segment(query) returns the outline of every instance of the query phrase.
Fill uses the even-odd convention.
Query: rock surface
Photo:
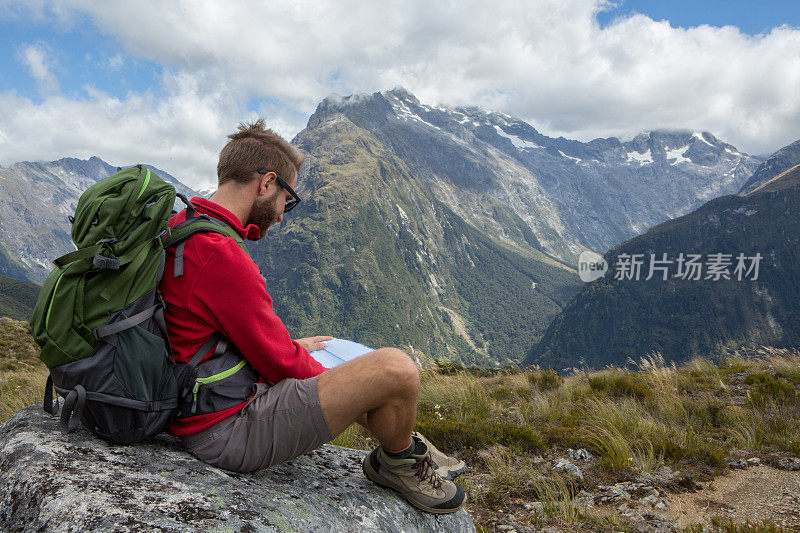
[[[57,430],[56,419],[43,412],[40,405],[22,410],[0,427],[0,531],[235,531],[250,532],[273,531],[476,531],[465,510],[451,515],[437,516],[416,510],[393,491],[376,486],[364,477],[360,464],[366,452],[327,445],[295,460],[255,474],[235,474],[204,464],[184,452],[178,439],[163,435],[131,447],[110,445],[82,429],[66,437]]]

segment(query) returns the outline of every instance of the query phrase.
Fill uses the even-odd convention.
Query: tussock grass
[[[445,451],[468,456],[484,470],[479,475],[465,474],[465,482],[476,499],[475,508],[503,509],[511,501],[534,498],[545,503],[546,512],[531,523],[536,526],[555,523],[599,526],[598,519],[611,529],[619,527],[618,517],[581,516],[573,504],[575,486],[562,487],[570,478],[557,479],[550,470],[531,463],[525,451],[544,449],[546,454],[563,457],[567,448],[588,448],[597,458],[591,469],[599,479],[629,479],[638,472],[655,472],[664,464],[706,479],[726,470],[728,457],[739,455],[776,452],[800,453],[800,354],[795,351],[763,348],[746,352],[732,352],[720,360],[696,358],[683,365],[667,364],[659,353],[651,354],[629,368],[608,368],[598,371],[578,370],[568,377],[534,367],[520,371],[478,372],[448,368],[446,376],[433,371],[423,373],[419,427]],[[542,438],[542,446],[531,446],[524,433],[508,431],[509,427],[529,428]]]
[[[469,369],[448,365],[423,370],[417,428],[444,451],[466,458],[472,467],[460,480],[470,492],[470,509],[477,517],[478,530],[492,529],[482,517],[500,514],[523,501],[542,501],[543,513],[526,513],[531,526],[559,524],[578,531],[582,527],[625,530],[617,515],[582,515],[575,503],[576,491],[600,479],[628,479],[637,472],[652,472],[666,465],[706,477],[725,470],[727,456],[776,452],[800,454],[800,351],[765,348],[727,349],[718,361],[696,358],[683,365],[666,364],[660,354],[650,354],[630,369],[608,368],[593,372],[578,369],[568,376],[537,368],[496,371]],[[48,370],[38,361],[38,351],[26,323],[0,318],[0,422],[7,420],[16,410],[40,401]],[[541,465],[566,455],[566,448],[587,448],[597,457],[586,480],[575,480]],[[338,445],[369,450],[378,443],[356,423],[331,442]],[[712,531],[736,533],[780,531],[771,524],[735,524],[718,521]],[[551,460],[543,462],[535,457],[541,453]]]
[[[511,498],[537,499],[542,475],[530,461],[530,457],[516,452],[502,445],[493,445],[486,449],[481,451],[479,455],[486,465],[488,472],[486,485],[474,490],[476,501],[479,505],[490,507],[501,504]]]
[[[357,423],[353,423],[343,432],[332,440],[329,444],[350,448],[369,450],[378,445],[377,441],[372,437],[370,433]]]
[[[714,517],[711,521],[711,531],[714,533],[782,533],[780,532],[790,531],[771,522],[746,521],[744,524],[738,524],[729,519],[718,517]]]
[[[538,431],[522,422],[519,412],[513,405],[521,399],[531,397],[531,387],[525,375],[518,372],[507,373],[480,378],[466,371],[453,372],[444,374],[429,370],[423,371],[417,429],[439,446],[449,449],[463,449],[475,451],[498,444],[531,453],[541,451],[545,443]]]
[[[612,470],[634,470],[652,472],[663,464],[664,451],[666,447],[662,441],[671,442],[668,428],[654,419],[635,402],[627,401],[611,404],[593,399],[587,404],[589,419],[582,429],[583,437],[604,466]]]
[[[492,399],[485,380],[496,380],[496,377],[481,379],[477,378],[465,371],[455,372],[451,374],[442,374],[432,371],[422,371],[422,386],[420,394],[420,412],[424,413],[438,415],[462,422],[475,421],[485,419],[492,413]]]
[[[554,520],[563,525],[571,525],[576,524],[583,518],[575,501],[577,490],[574,481],[559,475],[554,475],[547,479],[541,478],[535,483],[539,499],[543,504],[543,514],[542,519]],[[544,525],[544,520],[537,520],[539,526]]]

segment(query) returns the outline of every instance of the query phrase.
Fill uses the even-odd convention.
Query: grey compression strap
[[[157,304],[128,318],[122,320],[118,322],[97,328],[92,332],[95,339],[99,340],[134,326],[152,317],[161,306]]]
[[[45,387],[45,391],[43,401],[43,408],[48,414],[55,415],[58,410],[59,406],[57,396],[56,398],[55,405],[53,401],[53,384],[52,375],[48,375]]]
[[[158,272],[157,283],[160,283],[161,279],[162,279],[165,266],[166,251],[163,248],[161,252],[161,257],[159,265]]]
[[[193,369],[197,367],[204,356],[221,338],[215,333],[211,337],[195,354],[187,364]]]
[[[174,271],[174,277],[177,278],[183,275],[183,267],[184,251],[186,240],[183,240],[176,248],[175,256]]]
[[[61,413],[60,422],[61,430],[63,434],[67,434],[76,430],[81,418],[86,398],[86,392],[83,386],[79,384],[67,394]]]
[[[215,350],[214,355],[218,356],[224,353],[227,347],[228,342],[226,338],[221,338],[218,343]]]
[[[142,411],[161,411],[167,409],[173,409],[177,407],[178,402],[175,398],[166,400],[154,401],[145,401],[137,400],[90,391],[86,391],[81,385],[76,385],[75,392],[80,387],[81,392],[78,393],[87,400],[93,401],[135,409]],[[69,397],[71,390],[67,390],[56,387],[58,392]],[[77,415],[77,407],[75,411]]]

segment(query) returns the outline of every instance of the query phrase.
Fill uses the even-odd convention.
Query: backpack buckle
[[[160,243],[162,247],[166,247],[167,242],[171,234],[170,230],[171,229],[167,228],[160,233],[155,237],[155,240]]]
[[[120,265],[120,260],[106,257],[99,254],[96,254],[93,258],[93,265],[98,268],[103,269],[119,270]]]

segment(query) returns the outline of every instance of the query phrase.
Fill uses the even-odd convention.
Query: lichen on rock
[[[418,511],[392,491],[374,485],[362,475],[361,462],[366,452],[327,445],[296,459],[255,474],[232,473],[206,464],[184,452],[179,440],[164,434],[133,446],[118,446],[105,442],[83,429],[64,437],[57,429],[57,419],[43,412],[40,405],[21,410],[0,427],[0,530],[5,531],[246,531],[476,531],[464,509],[452,515],[438,516]]]

